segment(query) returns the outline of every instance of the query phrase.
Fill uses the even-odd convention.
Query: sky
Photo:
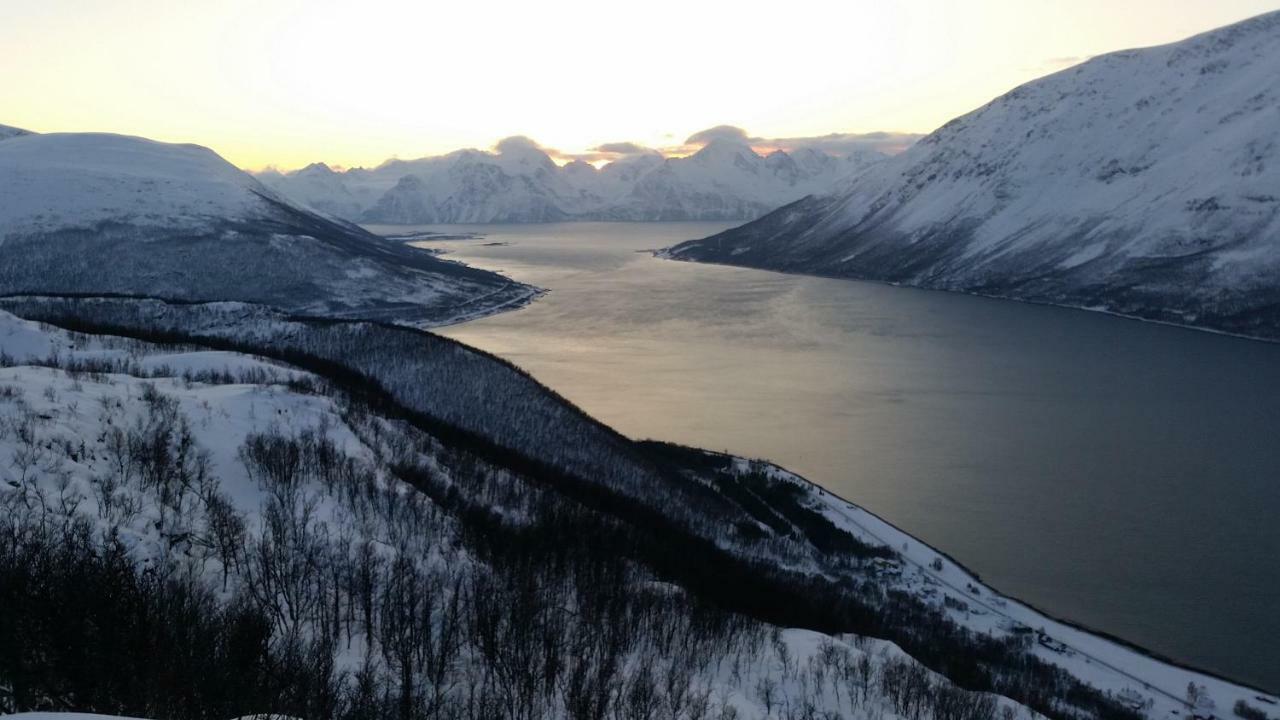
[[[876,132],[924,133],[1028,80],[1108,51],[1168,42],[1280,7],[1278,0],[788,0],[784,2],[701,2],[697,0],[491,2],[487,0],[224,0],[193,2],[146,0],[0,0],[0,123],[38,131],[107,131],[210,146],[241,168],[297,167],[319,160],[338,166],[373,166],[390,157],[414,158],[466,147],[487,148],[508,135],[526,135],[565,158],[621,143],[679,149],[694,133],[723,124],[744,128],[753,139],[773,139]]]

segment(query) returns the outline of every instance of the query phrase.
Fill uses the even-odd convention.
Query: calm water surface
[[[1162,653],[1272,689],[1280,689],[1280,346],[1067,310],[879,285],[659,260],[639,251],[713,233],[727,225],[685,224],[575,224],[463,228],[485,233],[482,239],[433,243],[456,258],[552,290],[526,309],[446,329],[443,334],[508,358],[603,421],[632,437],[664,439],[773,460],[878,513],[966,564],[999,589],[1064,617],[1116,634]]]

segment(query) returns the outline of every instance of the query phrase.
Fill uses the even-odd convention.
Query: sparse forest
[[[896,561],[893,550],[861,541],[809,508],[806,489],[721,456],[669,445],[631,442],[595,422],[508,364],[426,333],[389,326],[280,318],[243,305],[177,305],[121,300],[10,300],[7,308],[77,330],[133,336],[117,353],[65,353],[40,360],[57,403],[0,381],[0,436],[21,476],[0,494],[0,606],[23,610],[0,614],[0,708],[70,708],[153,717],[228,717],[267,711],[302,717],[492,718],[730,718],[750,706],[779,719],[854,716],[977,720],[1013,710],[988,693],[1000,694],[1050,717],[1136,718],[1138,713],[1026,652],[1029,637],[985,637],[956,625],[936,606],[878,583],[869,568]],[[203,405],[217,387],[265,387],[252,407],[277,409],[234,438],[237,481],[215,474],[202,434],[231,421]],[[255,353],[312,373],[262,363],[244,370],[180,372],[146,363],[147,354],[210,347]],[[99,398],[90,413],[99,437],[72,439],[48,408],[86,393]],[[73,345],[105,342],[73,333]],[[832,637],[785,631],[803,627]]]

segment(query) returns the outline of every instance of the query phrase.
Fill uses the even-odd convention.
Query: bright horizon
[[[374,166],[389,158],[415,158],[470,147],[486,149],[507,135],[528,135],[564,160],[613,142],[673,149],[695,132],[724,123],[742,127],[758,139],[803,138],[838,133],[924,133],[1016,86],[1101,53],[1173,41],[1277,8],[1275,0],[1168,1],[1058,1],[977,0],[962,7],[944,0],[894,3],[797,1],[780,8],[759,4],[654,2],[638,15],[616,7],[576,1],[511,7],[487,1],[440,8],[391,0],[359,3],[231,0],[194,6],[148,0],[52,0],[8,8],[0,32],[1,122],[39,132],[106,131],[209,146],[240,167],[293,169],[318,160],[341,166]]]

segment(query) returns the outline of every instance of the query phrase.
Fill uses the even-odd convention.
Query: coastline
[[[1131,691],[1151,695],[1152,708],[1178,714],[1191,709],[1183,697],[1187,682],[1205,685],[1221,712],[1226,714],[1237,699],[1256,704],[1259,696],[1280,702],[1275,692],[1149,649],[1122,637],[1052,613],[986,584],[979,575],[945,552],[930,545],[874,513],[805,478],[766,461],[761,461],[782,475],[811,489],[817,496],[827,500],[824,512],[853,532],[898,550],[904,542],[913,549],[902,556],[916,571],[965,596],[967,602],[982,607],[983,613],[1037,631],[1043,628],[1047,637],[1066,646],[1072,656],[1066,657],[1038,642],[1033,644],[1040,658],[1061,666],[1082,679],[1114,693]],[[994,300],[1014,300],[1028,304],[1101,314],[1182,329],[1268,343],[1275,340],[1113,312],[1105,309],[1042,302],[973,292],[940,289],[847,277],[754,268],[768,272],[875,283],[907,289],[952,293]],[[549,291],[539,289],[516,307],[500,309],[433,327],[442,327],[528,305]],[[669,256],[666,249],[636,251],[660,258],[689,262],[702,262]],[[935,556],[945,561],[941,575],[930,570],[928,566]],[[979,597],[965,591],[965,585],[974,585],[982,591]],[[728,263],[704,263],[732,267],[745,267]],[[992,627],[978,627],[989,632]]]
[[[929,583],[937,583],[964,597],[966,602],[983,607],[978,621],[960,624],[980,632],[998,629],[991,623],[980,620],[988,615],[1030,630],[1066,646],[1069,654],[1058,652],[1041,642],[1033,643],[1037,656],[1104,690],[1116,693],[1130,691],[1155,695],[1151,717],[1157,709],[1175,714],[1192,709],[1183,697],[1188,681],[1205,686],[1220,712],[1225,712],[1239,699],[1247,702],[1280,703],[1280,694],[1165,655],[1115,635],[1072,620],[1056,616],[1014,596],[1007,595],[982,581],[979,575],[942,550],[937,549],[875,513],[767,460],[753,461],[726,455],[741,463],[759,462],[778,478],[802,485],[823,501],[822,511],[832,520],[855,535],[890,547]],[[1086,670],[1099,667],[1124,679],[1108,678]],[[941,559],[941,571],[929,566]],[[1078,656],[1084,663],[1070,661]]]
[[[897,282],[833,274],[787,270],[750,265],[694,259],[670,254],[671,247],[645,251],[658,259],[680,262],[720,266],[734,268],[744,268],[787,275],[867,283],[903,289],[965,296],[1002,301],[1010,301],[1034,306],[1047,307],[1106,316],[1184,330],[1270,344],[1280,344],[1280,339],[1233,332],[1200,325],[1163,320],[1119,312],[1100,306],[1089,306],[1075,305],[964,290],[931,287]]]

